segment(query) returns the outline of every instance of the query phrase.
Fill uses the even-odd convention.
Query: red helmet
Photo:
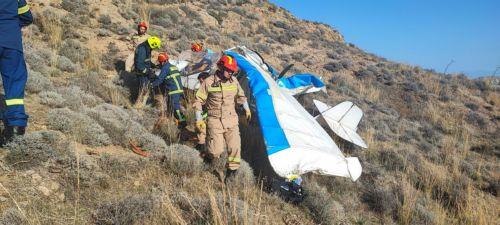
[[[217,63],[217,65],[221,66],[233,72],[236,72],[238,68],[237,61],[232,57],[228,55],[223,55]]]
[[[160,53],[158,56],[158,62],[161,63],[167,62],[169,60],[169,56],[165,53]]]
[[[146,22],[142,21],[137,24],[138,28],[143,27],[147,29],[148,29],[148,26]]]
[[[193,45],[192,43],[191,50],[194,52],[199,52],[203,50],[203,44],[198,43],[194,43]]]

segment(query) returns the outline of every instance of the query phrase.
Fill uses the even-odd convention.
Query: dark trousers
[[[11,126],[27,126],[28,115],[25,113],[24,100],[24,93],[28,75],[23,52],[15,49],[11,49],[3,47],[0,47],[0,71],[5,92],[5,101],[6,109],[3,113],[3,120],[6,125]]]

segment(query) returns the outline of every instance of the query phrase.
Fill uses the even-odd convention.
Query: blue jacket
[[[177,67],[169,63],[166,63],[162,66],[160,74],[157,78],[153,83],[153,86],[158,86],[164,84],[168,90],[168,95],[183,93],[183,87],[180,73]]]
[[[0,0],[0,47],[3,47],[17,50],[22,51],[22,40],[21,27],[26,26],[32,23],[33,19],[30,9],[25,0]]]
[[[145,41],[137,46],[134,57],[134,65],[135,71],[139,73],[146,74],[147,71],[152,68],[151,57],[151,49],[147,41]]]

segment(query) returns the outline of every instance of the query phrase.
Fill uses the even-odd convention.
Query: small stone
[[[133,185],[134,183],[134,186],[138,187],[136,186],[140,186],[140,182],[138,181],[134,181]]]
[[[60,184],[56,182],[52,181],[49,181],[45,186],[52,191],[58,191],[60,187]]]
[[[61,193],[57,194],[57,199],[60,201],[64,201],[65,199],[65,194],[64,193]]]
[[[50,196],[51,192],[47,187],[43,186],[39,186],[37,187],[38,191],[39,191],[45,196],[47,197]]]
[[[6,202],[8,199],[2,196],[0,196],[0,202]]]
[[[42,179],[42,178],[39,174],[35,173],[31,175],[32,179],[32,183],[39,183]]]

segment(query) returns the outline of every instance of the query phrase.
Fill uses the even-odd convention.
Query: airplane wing
[[[313,100],[321,115],[325,120],[334,133],[345,140],[364,148],[368,147],[361,137],[357,134],[356,130],[359,123],[363,115],[362,110],[357,106],[351,102],[347,101],[343,102],[339,104],[334,107],[331,107],[322,102],[317,100]]]
[[[308,113],[292,95],[283,91],[268,72],[253,57],[252,52],[244,47],[239,47],[225,52],[234,57],[237,61],[240,69],[245,71],[253,97],[255,98],[257,115],[265,144],[268,158],[275,172],[282,177],[287,177],[291,175],[299,175],[311,172],[324,175],[330,175],[346,177],[355,181],[361,175],[362,169],[357,157],[345,157],[331,138],[315,119]]]

